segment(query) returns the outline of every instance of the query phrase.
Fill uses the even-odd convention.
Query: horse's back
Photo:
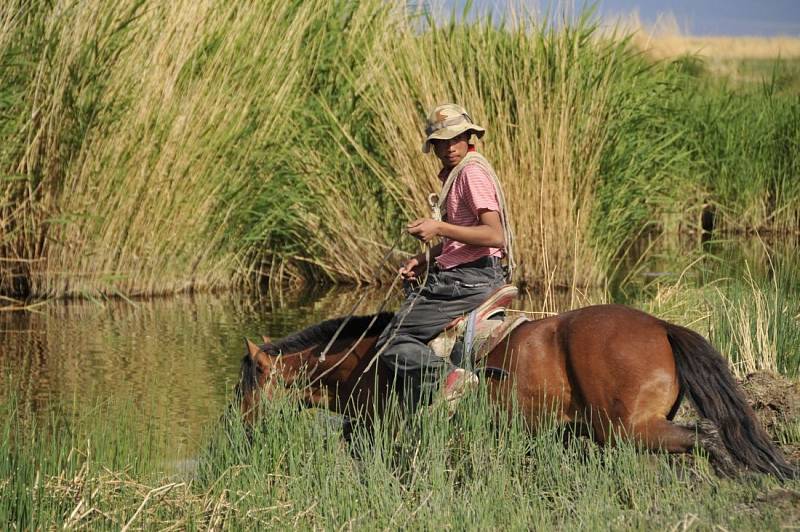
[[[662,364],[668,361],[671,368],[675,366],[664,323],[653,316],[638,310],[621,305],[596,305],[575,310],[556,316],[559,339],[567,353],[570,363],[579,371],[589,371],[595,374],[611,371],[617,372],[623,367],[631,368],[644,364]]]
[[[607,413],[609,418],[621,420],[623,424],[633,426],[655,418],[665,417],[678,399],[679,387],[674,357],[663,321],[641,311],[620,305],[599,305],[584,308],[564,314],[559,324],[559,333],[573,384],[578,389],[587,408]]]
[[[578,309],[524,325],[515,331],[505,353],[494,352],[488,363],[505,358],[505,365],[514,374],[518,400],[533,410],[545,406],[543,402],[557,402],[561,418],[567,421],[594,411],[603,413],[601,424],[611,419],[620,420],[627,425],[634,425],[655,417],[663,418],[675,404],[679,390],[674,359],[663,322],[647,313],[620,305],[598,305]]]

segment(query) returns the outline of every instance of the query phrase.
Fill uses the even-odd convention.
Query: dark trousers
[[[504,271],[496,259],[484,258],[447,270],[431,269],[424,285],[405,283],[406,298],[392,321],[382,333],[377,342],[378,349],[386,345],[380,359],[394,372],[401,400],[404,405],[413,409],[421,402],[426,403],[433,397],[441,374],[455,368],[450,360],[437,356],[426,344],[441,332],[455,318],[466,315],[486,300],[493,291],[505,283]]]

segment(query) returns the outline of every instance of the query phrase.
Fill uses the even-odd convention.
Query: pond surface
[[[55,404],[75,406],[81,411],[108,402],[125,402],[151,414],[147,416],[175,443],[173,449],[177,457],[196,448],[206,426],[218,418],[230,400],[237,379],[246,336],[260,344],[262,335],[280,337],[329,317],[347,314],[356,300],[353,290],[324,293],[313,293],[282,299],[243,293],[210,294],[164,298],[129,302],[123,300],[54,302],[35,312],[0,312],[0,361],[5,377],[0,385],[12,388],[38,411],[44,411]],[[369,313],[376,310],[386,291],[372,289],[359,309],[359,313]]]
[[[40,412],[56,404],[71,408],[85,409],[116,401],[131,405],[156,425],[174,445],[170,447],[176,457],[192,455],[199,447],[205,430],[223,412],[230,399],[244,351],[244,336],[260,342],[261,335],[280,337],[324,319],[347,314],[364,290],[351,288],[282,298],[261,294],[235,293],[183,296],[130,302],[121,300],[54,302],[34,312],[0,312],[0,366],[5,371],[0,386],[9,387]],[[742,275],[743,264],[758,278],[767,279],[774,275],[774,263],[782,264],[781,271],[790,271],[788,291],[797,293],[797,254],[795,246],[766,247],[758,242],[745,245],[721,244],[714,257],[693,268],[694,285]],[[634,304],[646,295],[646,282],[665,276],[678,277],[690,259],[685,255],[672,253],[635,273],[638,280],[614,299]],[[533,310],[562,310],[604,298],[583,294],[577,301],[573,295],[561,294],[558,301],[528,295],[517,307]],[[386,295],[386,288],[372,288],[357,312],[364,315],[376,311]],[[391,297],[388,308],[396,308],[398,295]]]

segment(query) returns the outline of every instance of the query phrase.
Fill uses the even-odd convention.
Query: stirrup
[[[450,415],[453,415],[458,404],[462,398],[477,387],[479,383],[478,377],[473,373],[462,368],[456,368],[445,376],[440,393],[441,398],[446,404]]]

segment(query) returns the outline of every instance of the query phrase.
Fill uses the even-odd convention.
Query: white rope
[[[365,291],[364,292],[354,305],[348,314],[329,341],[319,357],[320,362],[324,362],[326,360],[326,356],[331,347],[338,337],[341,332],[349,321],[353,316],[358,308],[363,302],[369,292]],[[396,248],[400,240],[405,235],[402,232],[395,240],[390,248],[379,263],[372,277],[373,279],[377,277],[384,265]],[[387,294],[391,293],[397,278],[395,278]],[[386,297],[381,305],[382,308],[386,300]]]
[[[371,368],[375,362],[386,350],[391,345],[392,341],[397,335],[400,327],[415,305],[420,296],[422,291],[426,285],[430,272],[430,245],[426,244],[426,257],[425,272],[421,281],[416,281],[420,284],[414,292],[414,296],[410,304],[402,316],[400,316],[398,323],[391,323],[386,327],[393,327],[393,331],[378,351],[374,354],[372,359],[363,370],[362,374],[367,373]]]

